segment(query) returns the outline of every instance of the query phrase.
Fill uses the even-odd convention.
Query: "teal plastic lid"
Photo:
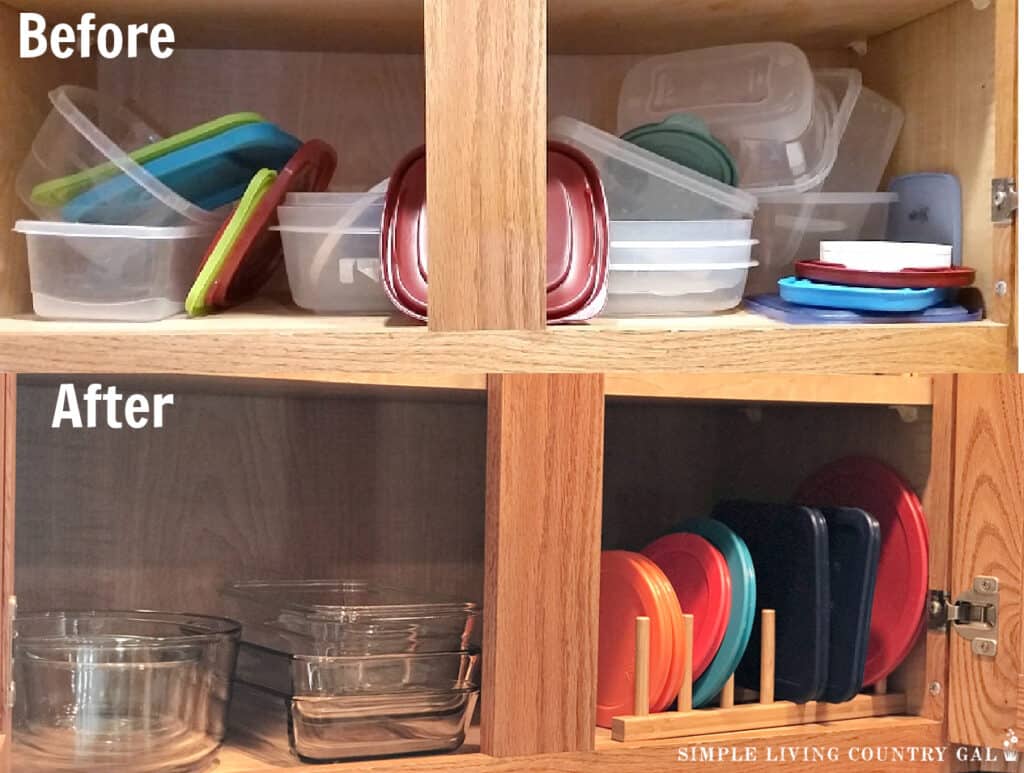
[[[704,121],[695,115],[685,114],[675,114],[660,122],[640,126],[622,135],[623,139],[667,159],[731,186],[735,186],[739,178],[736,163],[728,149],[712,135]]]
[[[750,552],[743,540],[725,524],[708,518],[698,518],[682,522],[676,527],[675,532],[691,533],[703,537],[724,556],[728,567],[732,588],[732,601],[728,624],[723,642],[708,668],[693,684],[693,704],[695,708],[706,706],[717,696],[738,667],[750,641],[756,610],[756,584],[754,566]]]

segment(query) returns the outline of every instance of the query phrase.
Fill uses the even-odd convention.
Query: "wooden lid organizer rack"
[[[741,690],[738,703],[734,675],[729,678],[718,699],[719,706],[693,709],[693,615],[684,614],[684,673],[676,711],[651,714],[647,708],[649,704],[650,620],[644,617],[636,618],[636,651],[635,658],[634,711],[632,715],[613,718],[611,733],[613,741],[626,742],[680,738],[716,733],[773,728],[871,717],[904,714],[907,708],[906,695],[888,693],[885,681],[843,703],[810,702],[801,704],[788,701],[776,701],[774,697],[775,671],[775,610],[763,609],[762,618],[760,690],[756,692]]]

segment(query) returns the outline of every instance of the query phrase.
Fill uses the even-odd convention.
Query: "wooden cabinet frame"
[[[21,315],[30,309],[24,239],[4,228],[0,236],[0,368],[16,372],[197,372],[230,376],[330,379],[340,374],[423,372],[799,372],[869,374],[1015,371],[1015,226],[991,223],[991,180],[1016,174],[1016,0],[996,0],[980,11],[972,0],[837,0],[795,13],[785,0],[750,0],[741,6],[704,0],[641,0],[617,4],[593,0],[385,0],[310,0],[298,15],[277,4],[229,0],[199,9],[194,0],[6,0],[0,6],[1,107],[10,124],[0,160],[9,172],[0,199],[0,221],[9,224],[25,214],[11,182],[49,105],[45,93],[59,83],[118,84],[124,97],[165,113],[165,120],[191,121],[210,117],[189,112],[240,90],[238,71],[257,72],[279,120],[310,111],[317,119],[304,128],[338,144],[344,158],[337,186],[364,187],[387,175],[400,156],[425,137],[429,163],[431,310],[429,327],[408,325],[383,317],[313,318],[268,297],[247,308],[201,320],[172,319],[150,325],[43,322]],[[816,66],[857,66],[868,84],[904,106],[908,119],[888,173],[940,171],[958,174],[964,189],[966,254],[987,309],[987,321],[957,325],[784,326],[749,313],[665,320],[600,319],[583,326],[544,327],[546,224],[545,128],[550,117],[565,112],[614,130],[616,93],[628,67],[639,54],[770,38],[792,40],[808,48]],[[116,21],[164,19],[177,25],[181,49],[168,70],[152,64],[41,60],[17,59],[17,10],[23,8],[66,19],[89,9]],[[364,117],[347,121],[325,107],[324,83],[337,90],[340,103],[359,107]],[[295,48],[322,59],[287,68]],[[209,58],[186,47],[222,46],[224,56]]]
[[[383,770],[676,770],[674,747],[723,744],[736,740],[721,736],[620,744],[593,728],[596,680],[596,623],[606,393],[626,387],[599,375],[501,375],[488,378],[487,500],[485,586],[487,668],[483,691],[481,754],[372,763]],[[999,654],[994,660],[971,655],[968,643],[950,632],[929,631],[896,689],[906,692],[909,716],[857,720],[741,733],[742,742],[762,750],[777,744],[999,745],[1022,713],[1018,690],[1024,655],[1020,649],[1021,511],[1024,507],[1024,377],[950,376],[925,380],[931,412],[931,467],[923,498],[932,534],[931,585],[957,595],[969,576],[996,574],[1001,582]],[[0,382],[2,506],[4,612],[0,634],[4,654],[10,651],[7,600],[13,588],[15,377],[7,374]],[[749,377],[745,400],[814,400],[815,388],[803,392],[798,377]],[[648,376],[646,391],[652,395],[681,394],[680,378]],[[870,383],[852,378],[848,384],[850,399],[874,399]],[[715,394],[707,381],[695,387],[696,400]],[[551,651],[572,652],[572,657],[549,658]],[[943,770],[941,766],[922,763],[916,770]],[[5,684],[9,679],[7,654],[2,659]],[[3,711],[4,732],[9,732],[10,713]],[[231,763],[227,771],[257,770]],[[500,760],[509,757],[528,757],[520,764]]]

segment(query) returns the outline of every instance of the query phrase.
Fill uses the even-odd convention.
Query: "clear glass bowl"
[[[13,770],[52,772],[95,770],[107,773],[141,773],[191,770],[211,758],[224,738],[227,709],[240,632],[240,624],[226,619],[193,615],[143,611],[111,612],[65,612],[21,613],[15,622],[14,671],[16,698],[13,719]]]

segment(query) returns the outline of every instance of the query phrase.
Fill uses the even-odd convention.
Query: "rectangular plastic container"
[[[365,194],[355,194],[358,198],[342,203],[325,203],[315,198],[323,194],[290,194],[286,200],[286,204],[277,208],[280,225],[288,228],[373,229],[380,233],[384,209],[384,199],[375,195],[368,198]]]
[[[646,316],[677,316],[715,313],[735,308],[742,300],[749,270],[757,264],[751,262],[718,264],[652,265],[612,265],[609,276],[609,293],[605,313],[609,316],[639,317]]]
[[[304,762],[329,762],[351,759],[452,751],[462,746],[477,704],[479,689],[473,684],[444,691],[414,691],[400,693],[336,697],[326,696],[294,697],[236,682],[229,718],[233,729],[282,754],[292,752]]]
[[[380,249],[380,227],[375,228],[351,228],[340,230],[324,227],[295,227],[282,225],[276,228],[281,234],[288,279],[293,299],[297,305],[320,314],[359,314],[378,315],[391,314],[394,310],[382,283]],[[302,208],[303,213],[320,208]],[[336,216],[329,212],[329,217],[336,220]]]
[[[757,209],[756,197],[686,168],[582,122],[566,117],[554,119],[549,128],[549,138],[564,142],[584,152],[592,161],[600,173],[607,200],[609,219],[614,220],[667,220],[678,221],[733,220],[751,218]]]
[[[31,289],[35,313],[45,318],[122,321],[154,321],[183,312],[185,298],[192,284],[214,232],[206,227],[171,227],[115,226],[21,220],[17,222],[14,230],[26,235]]]
[[[357,580],[253,580],[233,583],[223,590],[226,607],[245,626],[244,638],[246,642],[293,654],[330,656],[444,652],[462,651],[475,646],[478,636],[480,610],[478,605]]]
[[[798,195],[762,197],[758,214],[754,222],[753,235],[759,242],[752,253],[760,265],[752,271],[748,287],[748,295],[775,292],[778,280],[793,274],[793,263],[798,260],[814,260],[820,258],[820,242],[827,241],[881,240],[885,238],[889,207],[899,199],[895,193],[815,193]]]
[[[904,116],[903,110],[871,89],[863,87],[854,107],[840,145],[836,161],[827,179],[823,191],[830,192],[876,191],[879,187],[903,126]]]
[[[196,206],[169,188],[135,161],[130,154],[164,138],[137,115],[119,103],[87,88],[76,86],[62,86],[49,93],[53,109],[35,137],[30,151],[17,176],[16,187],[21,200],[41,219],[54,221],[59,219],[68,192],[84,191],[97,181],[120,175],[132,181],[135,219],[126,225],[169,226],[205,225],[215,228],[223,219],[223,214],[213,213]],[[58,191],[53,184],[63,183]]]
[[[612,265],[661,264],[681,265],[692,264],[732,264],[750,261],[754,242],[750,238],[752,220],[724,221],[613,221],[610,225],[611,240],[610,259]]]
[[[644,124],[657,123],[674,114],[691,113],[701,117],[715,136],[740,136],[754,139],[789,140],[803,133],[811,122],[814,93],[813,77],[807,57],[800,49],[790,43],[769,42],[714,47],[646,58],[634,66],[626,76],[621,92],[618,115],[618,131],[622,134]]]

